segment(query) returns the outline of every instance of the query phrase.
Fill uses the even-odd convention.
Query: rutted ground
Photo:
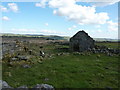
[[[118,74],[119,76],[118,69],[118,63],[119,65],[118,58],[118,54],[116,54],[108,55],[103,53],[97,52],[96,53],[90,52],[86,52],[82,53],[74,52],[73,53],[69,51],[69,47],[68,43],[62,41],[48,40],[41,40],[33,38],[33,39],[26,40],[25,38],[21,39],[18,39],[12,38],[10,39],[3,39],[3,45],[4,43],[3,50],[4,55],[3,58],[3,80],[8,82],[10,86],[14,87],[18,87],[23,85],[27,85],[28,87],[32,87],[37,84],[46,83],[52,85],[56,88],[107,88],[118,88]]]

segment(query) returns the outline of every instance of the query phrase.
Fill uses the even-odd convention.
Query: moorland
[[[94,53],[89,51],[81,52],[71,52],[69,49],[69,39],[68,37],[50,36],[52,37],[40,36],[41,37],[35,36],[10,36],[6,35],[8,36],[3,35],[2,38],[2,79],[7,82],[10,86],[15,87],[15,88],[23,85],[27,85],[30,88],[36,84],[45,83],[49,84],[55,87],[56,88],[118,88],[119,82],[118,76],[120,75],[119,72],[119,65],[118,58],[120,57],[119,54],[114,54],[109,55],[106,53],[94,52]],[[106,41],[102,40],[104,41],[97,41],[94,43],[98,46],[105,46],[105,47],[117,50],[120,49],[119,46],[119,42],[115,41]]]

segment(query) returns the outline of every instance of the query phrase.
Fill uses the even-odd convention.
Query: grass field
[[[119,48],[120,50],[120,45],[119,47],[120,43],[114,42],[106,42],[108,43],[104,42],[100,42],[102,43],[96,43],[96,45],[103,46],[103,45],[109,48],[113,48],[118,49]]]
[[[32,62],[31,64],[30,62],[31,68],[24,68],[19,65],[25,63],[30,63],[26,61],[16,62],[13,63],[15,64],[11,67],[6,64],[8,64],[7,60],[4,61],[2,67],[3,65],[3,80],[7,81],[9,85],[13,87],[17,87],[22,85],[26,85],[29,87],[31,87],[37,84],[46,83],[52,85],[56,88],[108,88],[106,87],[114,88],[118,88],[119,80],[118,81],[118,76],[120,75],[118,71],[119,62],[118,61],[119,56],[117,55],[112,56],[108,56],[104,54],[89,54],[88,52],[79,54],[80,53],[74,53],[67,51],[59,49],[61,50],[56,49],[59,48],[66,48],[70,47],[66,45],[50,44],[49,45],[45,44],[43,50],[46,54],[51,55],[51,57],[48,57],[41,60],[42,59],[38,56],[33,56],[31,60]],[[118,47],[117,43],[99,43],[96,45],[104,45],[111,48],[116,48]],[[31,49],[32,47],[36,52],[38,49],[39,48],[35,47],[37,45],[32,44],[32,45]],[[57,55],[60,54],[62,55]]]

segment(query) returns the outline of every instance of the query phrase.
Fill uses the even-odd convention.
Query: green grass
[[[68,48],[68,46],[59,45],[49,44],[50,45],[45,45],[43,49],[46,53],[55,54],[50,58],[46,58],[41,62],[36,62],[39,61],[39,57],[37,56],[33,56],[32,61],[35,63],[33,64],[29,64],[33,67],[29,68],[24,68],[19,65],[18,66],[14,66],[10,68],[8,67],[7,62],[4,62],[3,65],[3,80],[7,81],[11,87],[17,87],[22,85],[26,85],[29,87],[31,87],[37,84],[46,83],[52,85],[56,88],[104,88],[109,87],[114,88],[118,88],[118,76],[120,75],[118,72],[118,67],[119,63],[118,60],[119,56],[115,55],[110,57],[104,54],[92,54],[88,55],[87,53],[84,55],[77,54],[73,53],[65,54],[58,56],[57,53],[65,52],[67,51],[60,51],[55,48]],[[36,50],[39,48],[32,45],[32,47],[30,48],[35,48]],[[11,72],[11,76],[5,73],[7,72]],[[96,56],[100,55],[100,57],[98,57]],[[49,79],[47,80],[44,79]]]
[[[98,59],[96,56],[96,55],[87,56],[87,57],[79,55],[75,55],[71,54],[67,56],[57,56],[53,59],[43,61],[43,63],[34,63],[36,64],[32,65],[32,68],[25,68],[19,67],[15,68],[15,67],[9,69],[8,67],[4,67],[8,65],[3,64],[3,74],[3,80],[6,80],[11,86],[16,87],[22,85],[27,85],[30,87],[38,83],[46,83],[51,84],[57,88],[74,88],[99,87],[103,87],[101,88],[108,87],[117,87],[118,83],[118,77],[117,79],[118,73],[118,58],[117,56],[111,57],[113,58],[103,55]],[[4,74],[6,71],[9,72],[11,72],[12,76],[10,77]],[[47,81],[43,80],[46,78],[50,79]],[[104,69],[107,68],[109,69]],[[88,58],[89,56],[89,60]],[[20,84],[17,84],[18,83]]]
[[[120,50],[119,44],[120,46],[120,43],[116,42],[106,42],[108,43],[104,42],[100,42],[102,43],[95,43],[96,45],[103,46],[103,45],[110,48],[116,48],[114,49],[119,48]]]

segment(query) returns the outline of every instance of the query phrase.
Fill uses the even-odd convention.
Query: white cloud
[[[97,30],[99,33],[103,31],[100,29]]]
[[[59,2],[56,1],[58,0],[51,0],[49,3],[50,7],[56,8],[53,12],[54,14],[60,16],[64,16],[69,20],[75,21],[77,23],[82,25],[87,24],[105,24],[106,22],[109,18],[108,14],[104,12],[98,13],[96,13],[96,10],[94,6],[84,6],[75,4],[75,0],[59,0]]]
[[[102,1],[98,2],[94,2],[94,0],[93,0],[93,4],[92,2],[91,4],[98,7],[99,6],[106,6],[114,4],[120,1],[120,0],[106,0],[105,2],[105,0],[101,2]]]
[[[53,10],[53,14],[56,15],[57,14],[57,10]]]
[[[68,30],[71,30],[76,28],[78,26],[74,25],[73,26],[68,28]]]
[[[56,31],[50,30],[41,30],[40,32],[53,34],[58,33]]]
[[[78,26],[74,25],[71,27],[75,28]]]
[[[11,10],[14,12],[18,12],[18,8],[17,4],[13,3],[8,3],[8,6],[10,9]]]
[[[96,6],[105,6],[114,4],[120,1],[120,0],[83,0],[85,1],[81,0],[74,0],[77,2],[88,2],[92,4]],[[92,2],[93,3],[91,3],[91,2]]]
[[[114,4],[120,1],[120,0],[83,0],[85,1],[81,0],[40,0],[40,2],[35,4],[35,6],[44,8],[47,4],[48,5],[53,8],[63,7],[66,6],[70,6],[76,3],[77,2],[88,2],[95,6],[105,6]]]
[[[30,32],[35,32],[37,30],[31,29],[27,29],[21,28],[23,29],[17,29],[13,28],[12,31],[23,32],[21,33]]]
[[[85,6],[79,5],[75,2],[81,2],[81,1],[83,2],[82,0],[41,0],[41,2],[40,3],[36,3],[36,6],[43,7],[45,7],[47,5],[51,8],[55,9],[53,11],[53,13],[54,15],[63,16],[68,19],[68,20],[73,21],[81,25],[92,24],[92,25],[95,24],[105,24],[109,18],[108,13],[104,12],[100,12],[98,13],[96,12],[96,8],[97,4],[99,6],[98,4],[100,4],[104,5],[102,4],[110,5],[115,3],[119,1],[120,0],[103,0],[105,1],[97,0],[98,1],[94,0],[85,0],[84,2],[89,2],[90,3],[94,6]],[[92,2],[96,2],[95,3],[91,3]]]
[[[35,6],[38,7],[43,7],[44,9],[45,5],[40,3],[36,3]]]
[[[108,26],[108,30],[111,31],[118,31],[118,23],[111,21],[109,21],[107,22]]]
[[[94,26],[97,28],[98,28],[102,27],[99,25]]]
[[[50,24],[46,23],[45,22],[45,26],[48,26]]]
[[[3,16],[2,19],[2,20],[6,21],[10,20],[7,16]]]
[[[68,28],[68,30],[72,30],[72,28]]]
[[[50,0],[48,4],[49,4],[50,7],[54,8],[67,7],[71,6],[75,4],[75,0]]]
[[[1,5],[0,6],[0,11],[3,12],[8,12],[8,9],[5,7]]]
[[[44,8],[47,4],[46,4],[48,0],[41,0],[40,2],[35,4],[36,7],[40,7]]]
[[[63,35],[65,33],[61,32],[60,32],[56,30],[50,30],[44,29],[39,31],[41,32],[39,33],[48,34],[53,34],[51,35],[55,34],[56,36],[56,34],[61,35],[59,34]]]

